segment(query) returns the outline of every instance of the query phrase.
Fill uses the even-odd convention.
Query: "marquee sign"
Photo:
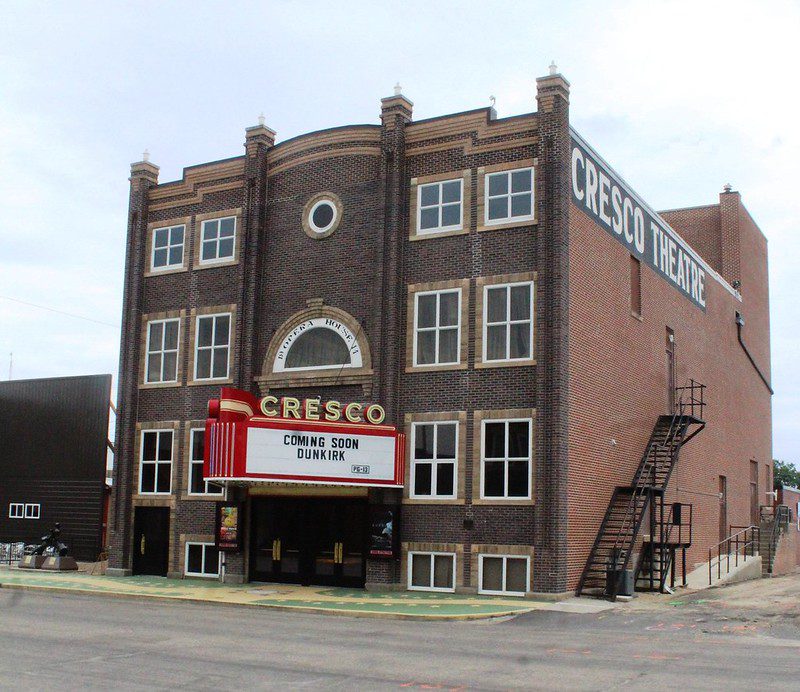
[[[650,266],[661,276],[704,311],[706,303],[706,265],[698,256],[657,213],[653,212],[623,180],[572,130],[571,167],[572,201],[628,249],[631,254]]]
[[[210,401],[205,434],[204,478],[210,481],[276,481],[280,482],[395,487],[403,486],[405,436],[391,426],[381,425],[386,413],[379,405],[305,399],[265,397],[259,401],[247,392],[223,387],[219,400]]]

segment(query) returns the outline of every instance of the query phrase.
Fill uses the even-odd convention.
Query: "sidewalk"
[[[372,593],[363,590],[328,587],[309,587],[281,584],[255,584],[233,585],[195,579],[180,580],[146,576],[122,577],[93,576],[82,572],[58,573],[0,567],[0,588],[9,588],[87,593],[116,597],[139,597],[270,608],[363,617],[383,617],[403,619],[454,620],[468,620],[517,615],[536,610],[555,610],[574,613],[594,613],[614,606],[610,603],[585,599],[571,599],[557,603],[520,599],[443,593],[405,592]]]

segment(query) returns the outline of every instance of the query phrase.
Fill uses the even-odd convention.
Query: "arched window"
[[[361,368],[363,364],[361,348],[356,334],[342,322],[329,317],[320,317],[306,320],[297,324],[286,335],[276,349],[274,359],[273,372],[343,368]]]
[[[302,333],[290,347],[286,356],[284,369],[338,367],[350,365],[351,361],[350,349],[340,334],[325,327],[316,327]]]

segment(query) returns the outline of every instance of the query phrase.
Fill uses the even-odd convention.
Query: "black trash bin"
[[[610,564],[607,569],[606,580],[606,595],[612,595],[616,583],[620,584],[616,593],[617,596],[633,596],[634,587],[633,570],[629,569],[623,570],[617,568]]]

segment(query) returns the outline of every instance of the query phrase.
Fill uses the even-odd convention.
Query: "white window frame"
[[[8,517],[11,519],[25,519],[25,503],[15,502],[9,502],[9,508]]]
[[[505,501],[506,500],[517,501],[530,500],[532,496],[532,487],[531,479],[533,422],[531,418],[512,418],[494,419],[489,418],[481,420],[480,479],[480,499]],[[509,461],[522,461],[524,457],[509,457],[509,424],[523,422],[528,423],[528,452],[527,461],[528,465],[527,482],[527,496],[518,495],[508,496]],[[486,424],[505,423],[505,446],[503,458],[486,458],[485,434]],[[487,461],[492,462],[504,461],[504,495],[490,496],[485,495],[485,465]]]
[[[506,596],[526,596],[530,587],[530,556],[521,555],[497,554],[479,554],[479,577],[478,594]],[[483,580],[484,558],[502,558],[502,580],[503,590],[500,591],[487,589],[483,589]],[[507,575],[507,559],[525,560],[526,566],[526,575],[525,577],[526,591],[509,591],[506,589]]]
[[[199,241],[199,255],[198,257],[200,265],[210,265],[235,261],[236,256],[237,238],[237,216],[224,216],[211,219],[202,220]],[[220,235],[219,234],[222,222],[228,219],[232,219],[234,226],[232,241],[232,248],[231,255],[223,257],[219,256]],[[211,259],[203,259],[203,247],[207,243],[215,242],[216,252],[215,257]],[[212,240],[205,240],[205,232],[206,224],[218,223],[216,238]]]
[[[414,367],[422,368],[459,365],[461,361],[461,328],[462,292],[461,288],[449,288],[430,291],[422,291],[414,293],[414,322],[413,345],[413,359]],[[453,325],[440,326],[440,312],[441,294],[457,293],[457,306],[456,310],[457,320],[455,327],[456,331],[456,360],[443,362],[439,360],[440,331],[445,330],[450,331],[454,329]],[[418,327],[419,307],[419,298],[436,294],[436,321],[434,327]],[[418,336],[421,332],[435,332],[435,352],[436,360],[432,363],[418,364]]]
[[[156,495],[163,496],[167,496],[172,494],[174,465],[175,442],[175,430],[171,428],[165,428],[161,429],[143,429],[140,436],[139,465],[138,494],[152,496]],[[149,433],[158,433],[156,444],[156,458],[158,455],[158,445],[161,433],[170,433],[171,437],[170,454],[170,462],[154,460],[143,460],[144,450],[144,436]],[[142,491],[143,470],[144,464],[155,465],[154,488],[158,487],[158,466],[169,464],[170,468],[169,478],[170,482],[169,491]]]
[[[440,551],[409,551],[407,557],[407,588],[411,591],[418,591],[455,593],[455,589],[457,564],[456,553]],[[434,560],[435,556],[444,556],[452,558],[452,587],[433,587],[434,577]],[[424,556],[429,558],[430,562],[430,586],[426,587],[412,585],[413,565],[413,560],[414,556]]]
[[[185,224],[177,224],[175,225],[156,228],[152,230],[150,272],[161,272],[183,267],[185,262],[186,244],[186,228]],[[156,248],[156,234],[162,230],[167,230],[168,242],[166,247],[167,253],[167,265],[155,267],[155,257],[156,249],[163,249],[161,248]],[[173,248],[181,246],[181,263],[169,264],[170,252]],[[180,227],[183,231],[181,243],[172,243],[172,231]]]
[[[145,353],[144,374],[144,379],[146,384],[151,384],[174,383],[178,381],[179,359],[181,332],[181,318],[166,318],[148,321],[147,326],[147,336]],[[164,344],[166,331],[166,323],[176,322],[178,326],[178,330],[175,349],[168,349],[164,348]],[[154,354],[161,354],[160,380],[149,380],[149,357]],[[175,379],[164,379],[164,356],[168,353],[175,353],[176,358],[175,373]],[[164,325],[160,347],[156,350],[151,349],[151,329],[154,324],[160,324]]]
[[[314,203],[310,210],[309,210],[307,219],[309,227],[316,233],[321,235],[327,232],[337,224],[339,216],[339,212],[336,205],[331,199],[323,198]],[[317,226],[313,219],[315,211],[322,205],[331,207],[333,214],[332,218],[328,225],[324,227]]]
[[[204,578],[211,579],[220,577],[220,568],[222,560],[222,551],[220,551],[216,573],[200,572],[190,572],[188,568],[189,558],[189,550],[190,546],[202,546],[202,552],[201,569],[205,571],[206,557],[206,548],[216,548],[214,543],[195,541],[188,541],[185,543],[184,556],[184,576]]]
[[[483,362],[490,363],[497,363],[523,361],[532,360],[534,345],[533,341],[534,309],[534,281],[529,281],[485,285],[483,296],[483,339],[482,354]],[[529,337],[530,353],[526,356],[511,358],[511,325],[522,324],[529,322]],[[489,326],[506,325],[506,351],[508,357],[501,359],[488,359]],[[511,319],[511,289],[518,286],[529,286],[529,299],[530,313],[527,319]],[[507,319],[499,322],[489,322],[489,291],[493,289],[502,289],[506,289],[506,308]]]
[[[225,498],[226,493],[224,487],[220,485],[220,492],[209,492],[208,488],[211,483],[204,479],[205,493],[192,492],[193,484],[194,466],[201,465],[194,458],[194,441],[196,432],[205,432],[205,428],[190,428],[189,435],[189,463],[188,482],[187,495],[194,497]]]
[[[233,314],[229,312],[207,314],[197,315],[195,320],[194,349],[194,381],[210,381],[227,380],[230,375],[231,347],[233,324]],[[224,376],[214,377],[198,377],[198,354],[200,350],[212,350],[210,365],[211,365],[211,373],[213,376],[214,350],[223,347],[220,345],[214,345],[217,326],[217,318],[225,316],[229,317],[228,339],[225,347],[227,350],[227,358],[226,371]],[[211,346],[199,346],[199,339],[200,329],[199,325],[201,320],[214,318],[211,340]]]
[[[415,499],[456,499],[458,491],[459,420],[448,420],[446,421],[420,421],[412,423],[411,447],[410,498]],[[419,426],[434,426],[434,458],[416,460],[416,431]],[[455,456],[452,460],[438,457],[438,425],[455,425]],[[437,475],[436,470],[439,463],[452,464],[453,468],[453,493],[445,495],[433,491],[437,491]],[[415,482],[416,477],[415,468],[417,463],[430,464],[432,476],[431,483],[432,493],[428,495],[424,494],[417,494]]]
[[[27,519],[37,520],[41,518],[41,507],[40,503],[26,503],[24,506],[24,518]]]
[[[484,186],[485,193],[484,204],[484,224],[488,226],[493,225],[529,221],[535,219],[535,172],[534,167],[523,167],[514,169],[485,173]],[[527,215],[511,216],[511,196],[520,196],[525,193],[511,193],[511,177],[513,173],[521,171],[531,171],[531,189],[530,193],[531,201],[531,214]],[[507,216],[490,220],[489,215],[490,199],[496,199],[502,197],[507,197]],[[509,178],[508,192],[501,195],[490,195],[490,177],[505,175]]]
[[[463,229],[464,209],[464,182],[463,178],[454,178],[452,179],[435,182],[419,184],[417,188],[417,235],[433,234]],[[446,183],[459,182],[459,199],[458,203],[460,208],[459,221],[456,225],[441,226],[442,214],[442,207],[456,204],[455,202],[445,203],[442,202],[442,188]],[[423,209],[438,208],[439,226],[422,229],[422,213]],[[422,202],[422,189],[429,187],[438,187],[439,195],[439,202],[434,205],[427,205],[423,207]]]

